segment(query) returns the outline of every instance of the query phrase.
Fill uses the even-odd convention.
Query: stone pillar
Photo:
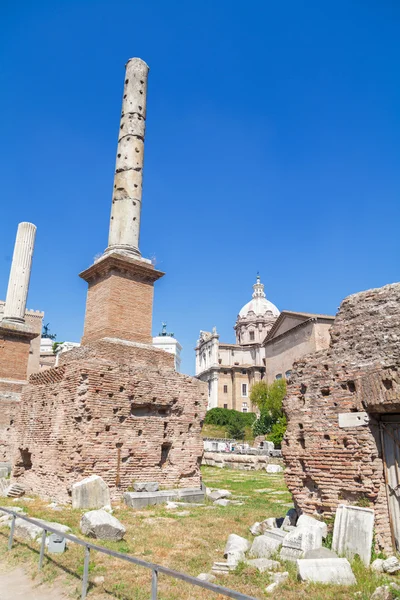
[[[109,236],[107,252],[116,251],[132,255],[140,256],[139,245],[140,219],[142,196],[142,187],[144,152],[147,82],[149,67],[144,61],[138,58],[132,58],[127,63],[117,152]]]
[[[36,226],[31,223],[25,222],[19,223],[15,244],[4,311],[3,320],[19,323],[25,323],[25,313],[30,277],[36,230]]]

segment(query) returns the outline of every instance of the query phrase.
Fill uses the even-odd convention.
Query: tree
[[[253,385],[250,395],[250,399],[253,405],[257,406],[260,412],[259,416],[253,425],[253,431],[254,435],[267,435],[267,439],[274,442],[275,446],[280,447],[283,436],[286,430],[286,418],[283,413],[282,407],[282,403],[286,393],[286,380],[282,379],[280,380],[275,380],[272,384],[262,381]]]
[[[252,387],[250,395],[251,403],[259,408],[260,413],[268,413],[275,422],[282,414],[282,401],[286,394],[286,379],[279,379],[270,384],[264,381],[257,382]]]

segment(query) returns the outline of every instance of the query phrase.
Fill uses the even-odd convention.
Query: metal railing
[[[8,546],[8,550],[12,549],[15,527],[16,518],[22,519],[43,529],[39,558],[39,570],[42,568],[46,544],[47,533],[49,532],[66,539],[85,548],[84,567],[82,581],[82,587],[81,600],[85,600],[87,596],[89,577],[89,573],[90,551],[96,551],[148,569],[152,571],[151,590],[151,600],[157,600],[158,596],[158,577],[160,573],[167,575],[176,579],[182,580],[192,585],[206,589],[226,597],[238,600],[256,600],[255,598],[219,585],[200,580],[195,577],[152,563],[99,546],[92,544],[73,535],[61,532],[35,519],[28,518],[20,513],[17,513],[4,507],[0,507],[0,513],[3,512],[12,516]]]

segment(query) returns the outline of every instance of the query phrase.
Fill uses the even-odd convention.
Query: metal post
[[[153,570],[152,573],[152,591],[151,600],[157,600],[158,582],[158,572],[157,570]]]
[[[90,553],[90,549],[87,545],[85,548],[84,569],[83,575],[81,600],[85,600],[87,592],[88,584],[89,567]]]
[[[8,546],[8,550],[11,550],[12,546],[14,533],[15,527],[16,516],[14,514],[13,516],[11,526],[9,539]]]
[[[40,553],[39,562],[39,570],[41,570],[43,562],[45,547],[47,532],[44,528],[42,536]]]

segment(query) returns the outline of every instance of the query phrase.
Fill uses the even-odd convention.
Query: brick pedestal
[[[151,344],[152,340],[152,322],[153,290],[154,282],[165,274],[156,270],[152,264],[117,253],[112,253],[105,256],[79,276],[89,283],[87,298],[84,332],[82,345],[106,337]]]
[[[25,382],[27,379],[27,372],[31,340],[38,336],[37,332],[32,331],[30,327],[24,324],[9,323],[3,320],[0,324],[0,392],[2,388],[2,380],[7,380]]]

